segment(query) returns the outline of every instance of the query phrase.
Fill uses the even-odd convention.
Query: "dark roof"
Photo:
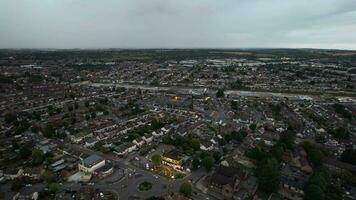
[[[82,159],[82,164],[86,166],[87,167],[91,167],[96,164],[104,160],[102,157],[95,154],[92,155],[88,157],[83,160]]]
[[[182,158],[182,156],[181,151],[180,153],[177,149],[173,149],[175,150],[172,150],[168,152],[163,153],[163,156],[168,158],[176,160],[181,160]]]
[[[221,165],[216,169],[211,178],[211,180],[212,184],[219,185],[221,186],[229,184],[230,185],[233,187],[237,178],[241,179],[244,178],[243,172],[237,168],[232,167],[228,167],[224,166]]]

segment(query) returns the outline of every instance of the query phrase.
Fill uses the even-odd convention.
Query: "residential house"
[[[115,154],[117,154],[118,156],[122,156],[127,154],[137,149],[137,145],[133,143],[127,143],[124,145],[120,145],[117,149],[116,147]]]
[[[214,190],[219,193],[226,199],[230,199],[232,198],[234,193],[238,191],[240,182],[245,179],[247,178],[247,173],[244,172],[238,168],[232,167],[228,167],[221,165],[214,171],[210,179],[210,187]]]
[[[145,140],[141,139],[136,139],[134,141],[133,139],[133,143],[136,145],[138,146],[136,147],[140,147],[144,145],[145,144]]]

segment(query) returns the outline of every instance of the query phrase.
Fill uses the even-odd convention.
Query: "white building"
[[[133,142],[136,146],[137,144],[137,147],[141,147],[145,142],[145,141],[141,139],[135,140],[137,139],[133,140]]]
[[[104,166],[105,166],[105,159],[100,156],[94,154],[82,160],[78,165],[79,172],[80,171],[89,173],[93,173],[96,170]]]
[[[129,143],[125,145],[122,145],[118,148],[117,148],[115,153],[120,156],[122,156],[133,151],[137,149],[137,148],[136,144],[130,143]]]
[[[142,136],[142,139],[147,143],[151,143],[153,139],[153,135],[149,134]]]

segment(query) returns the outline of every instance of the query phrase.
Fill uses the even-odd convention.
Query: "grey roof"
[[[87,167],[91,167],[96,164],[104,160],[101,156],[94,154],[88,157],[83,160],[82,159],[82,164],[86,166]]]
[[[295,178],[283,176],[282,175],[281,180],[282,183],[295,188],[301,190],[303,189],[306,182],[305,182],[302,180]]]

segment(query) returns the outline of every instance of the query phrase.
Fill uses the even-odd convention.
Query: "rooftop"
[[[105,159],[100,156],[95,154],[92,155],[82,160],[82,164],[86,166],[87,167],[91,167],[104,160]]]

